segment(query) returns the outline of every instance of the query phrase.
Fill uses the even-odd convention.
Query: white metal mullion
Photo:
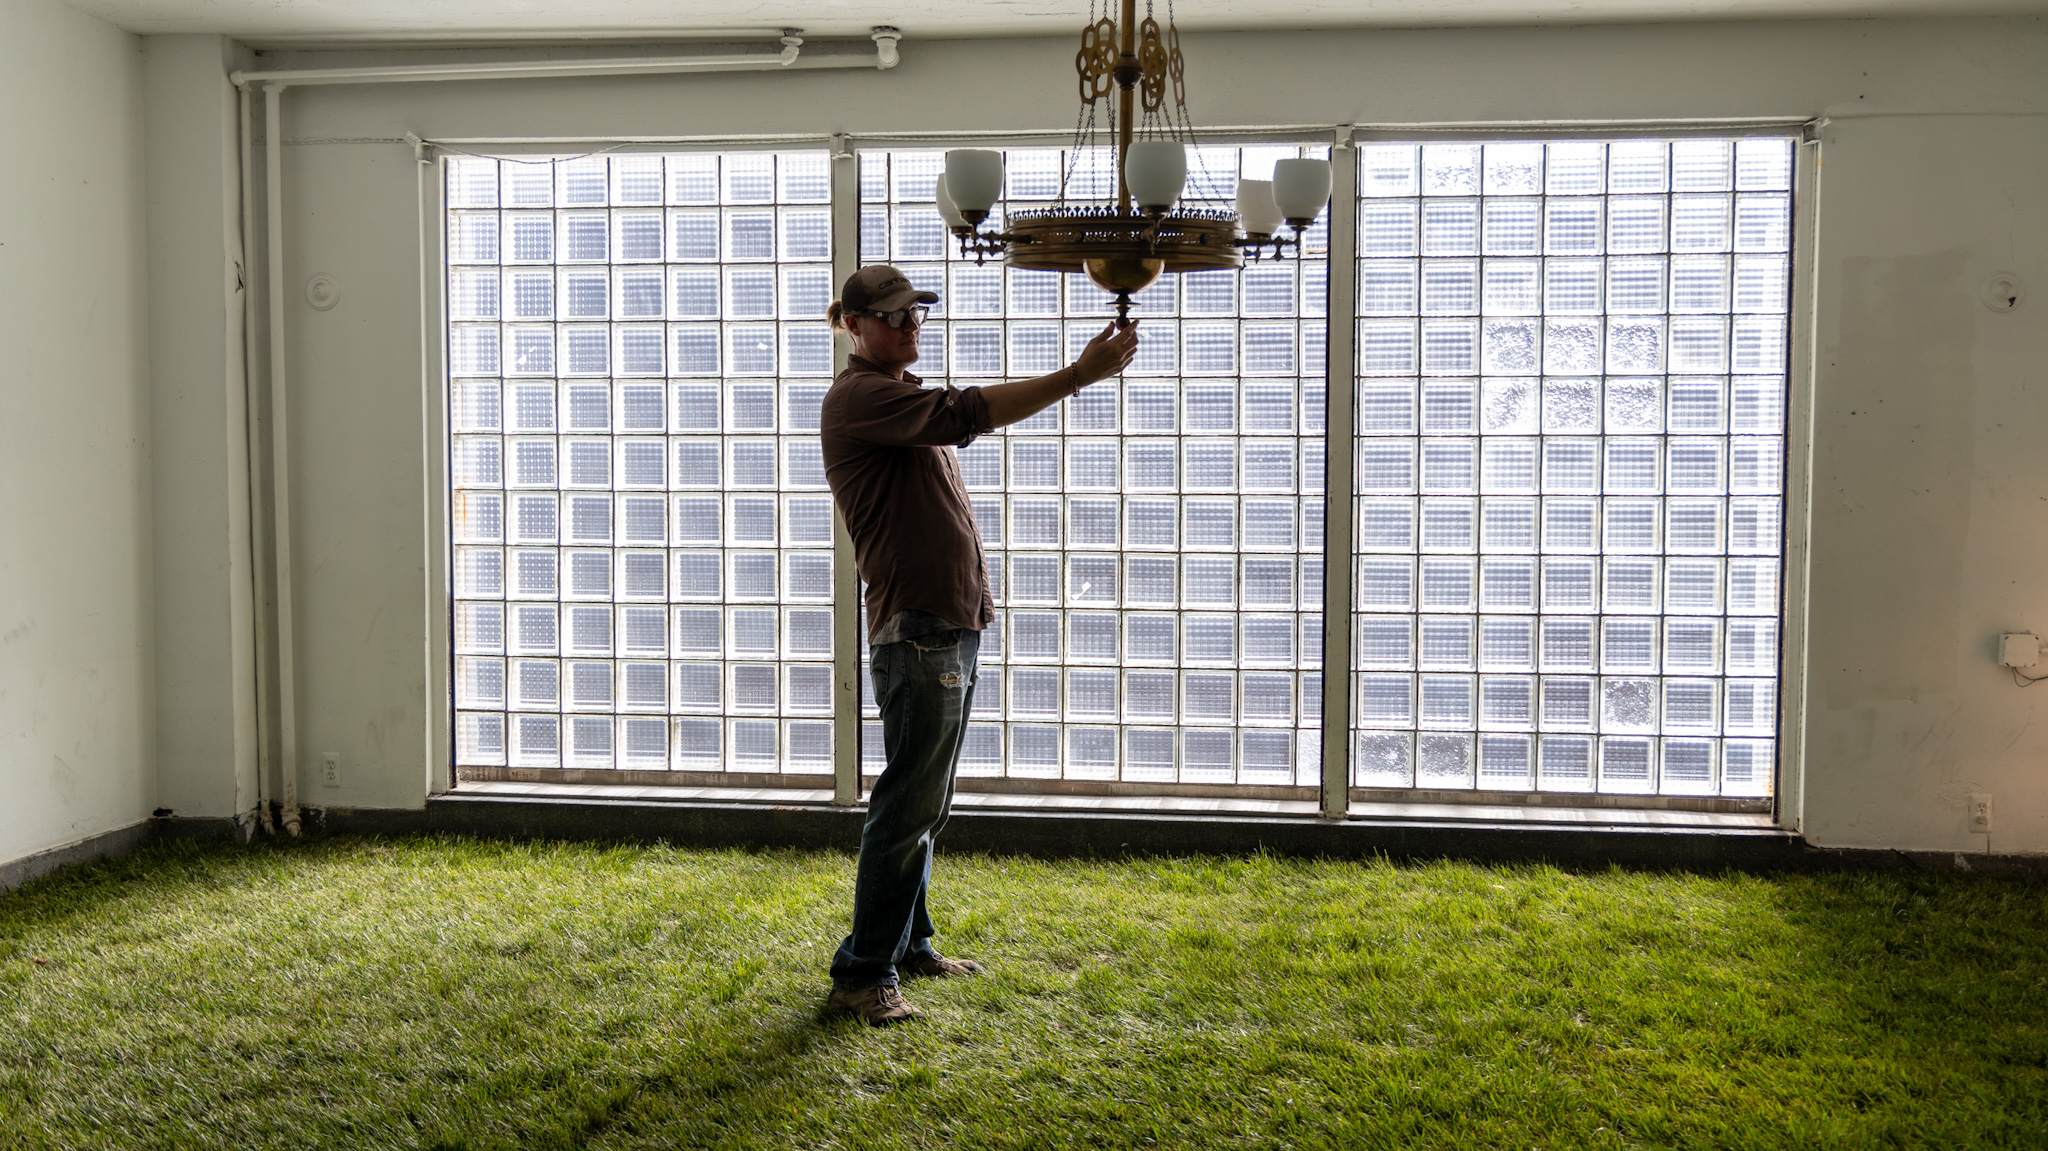
[[[860,613],[864,610],[851,537],[834,501],[833,631],[834,805],[851,806],[859,801],[861,760]],[[833,289],[859,268],[860,189],[858,156],[844,136],[835,138],[831,166],[831,260]],[[834,337],[834,373],[845,368],[849,351],[845,341]]]
[[[1331,152],[1332,186],[1326,303],[1326,380],[1323,608],[1322,815],[1342,819],[1349,810],[1350,754],[1351,621],[1355,484],[1355,384],[1356,292],[1359,263],[1355,231],[1358,211],[1356,152],[1349,132],[1341,129]]]
[[[1542,186],[1537,199],[1535,255],[1536,272],[1534,317],[1538,416],[1532,464],[1532,612],[1529,638],[1533,686],[1531,702],[1533,735],[1531,743],[1530,791],[1542,791],[1543,737],[1543,693],[1550,677],[1544,666],[1542,639],[1545,616],[1543,591],[1549,553],[1544,548],[1543,523],[1544,501],[1543,470],[1549,435],[1543,419],[1543,336],[1546,318],[1549,259],[1547,236],[1551,190],[1552,153],[1548,141],[1543,144]],[[1587,733],[1587,769],[1589,794],[1598,792],[1599,746],[1597,733]],[[1610,225],[1609,199],[1604,190],[1609,154],[1604,142],[1599,153],[1602,176],[1601,207],[1603,228]],[[1604,435],[1595,440],[1596,468],[1604,454]],[[1590,679],[1589,698],[1597,706],[1597,680]],[[1485,263],[1482,255],[1481,272],[1482,316],[1484,312]],[[1604,381],[1597,402],[1604,405]],[[1481,554],[1484,554],[1482,498]],[[1603,495],[1600,515],[1604,517],[1605,504]]]
[[[287,349],[285,341],[284,249],[281,84],[265,85],[265,150],[269,320],[271,449],[274,574],[276,593],[274,634],[278,652],[278,723],[280,754],[280,792],[283,825],[294,835],[299,834],[297,700],[295,654],[287,408]]]
[[[1772,789],[1777,823],[1788,830],[1801,831],[1803,818],[1812,483],[1812,467],[1817,315],[1815,310],[1822,144],[1817,132],[1794,144],[1788,331],[1790,353],[1784,471],[1782,489],[1781,601],[1777,778]]]

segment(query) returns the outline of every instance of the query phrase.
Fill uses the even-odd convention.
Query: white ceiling
[[[777,26],[803,27],[811,38],[865,36],[871,25],[888,24],[901,28],[907,40],[1074,32],[1085,20],[1082,0],[665,0],[68,0],[71,6],[137,33],[221,32],[253,40],[518,39],[658,38],[721,31],[766,35]],[[2048,0],[1175,0],[1177,22],[1183,30],[1671,21],[1698,20],[2048,14]],[[1166,4],[1158,0],[1154,9],[1164,17]]]

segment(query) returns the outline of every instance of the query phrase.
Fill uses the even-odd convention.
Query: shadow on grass
[[[1915,872],[1842,872],[1773,878],[1766,896],[1783,932],[1782,962],[1757,974],[1780,983],[1758,987],[1755,997],[1762,1019],[1725,1021],[1716,1029],[1732,1048],[1784,1066],[1798,1079],[1801,1100],[1788,1110],[1810,1116],[1810,1134],[1823,1140],[1854,1131],[1856,1139],[1905,1145],[2039,1147],[2048,1136],[2048,886],[2038,879]]]
[[[747,1146],[776,1131],[775,1116],[814,1093],[814,1085],[804,1082],[819,1064],[834,1058],[831,1049],[855,1037],[864,1024],[826,1007],[821,994],[808,1011],[793,1004],[775,1019],[745,1018],[738,1012],[721,1012],[695,1022],[676,1038],[673,1054],[641,1074],[609,1085],[572,1105],[554,1130],[522,1132],[510,1145],[520,1147],[583,1147],[593,1142],[679,1146]],[[475,1146],[459,1137],[429,1143],[439,1149]]]
[[[154,911],[162,898],[190,893],[196,885],[217,889],[254,883],[269,876],[292,855],[305,856],[306,841],[260,841],[241,846],[222,839],[180,838],[154,841],[129,854],[71,865],[30,881],[11,891],[0,891],[0,913],[9,932],[0,932],[0,947],[8,934],[25,933],[31,929],[64,931],[85,922]],[[249,865],[252,853],[267,855],[257,867]]]

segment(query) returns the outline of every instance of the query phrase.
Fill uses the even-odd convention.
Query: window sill
[[[1697,832],[1778,832],[1769,814],[1584,806],[1352,801],[1347,820],[1390,825],[1539,828],[1582,830],[1677,830]],[[956,813],[1256,818],[1322,822],[1320,806],[1315,801],[1205,796],[1030,794],[962,790],[953,798]],[[476,781],[463,783],[453,795],[462,800],[514,799],[683,805],[735,805],[835,809],[830,788],[664,786],[613,784]]]

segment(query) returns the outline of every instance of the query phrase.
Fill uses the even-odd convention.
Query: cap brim
[[[904,309],[915,303],[936,304],[940,297],[934,292],[917,290],[913,287],[908,287],[872,301],[868,310],[879,312],[889,312]]]

